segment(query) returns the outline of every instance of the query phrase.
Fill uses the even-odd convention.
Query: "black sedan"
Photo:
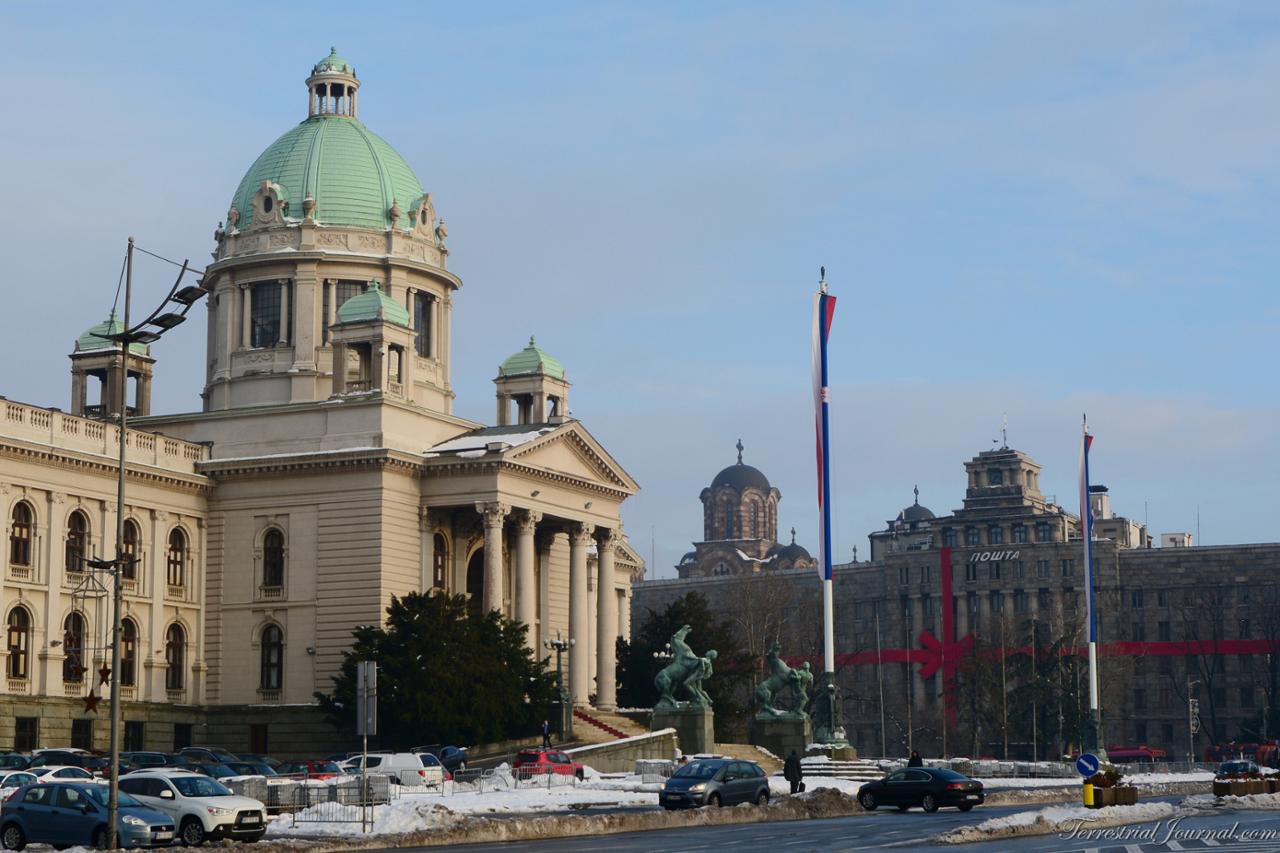
[[[939,807],[956,807],[965,812],[984,802],[983,784],[950,769],[914,767],[897,770],[880,780],[867,783],[859,789],[858,800],[865,809],[873,810],[882,805],[892,805],[903,811],[913,806],[920,806],[927,812],[936,812]]]

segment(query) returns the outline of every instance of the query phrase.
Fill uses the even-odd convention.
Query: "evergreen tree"
[[[469,612],[465,596],[434,592],[394,598],[387,610],[386,626],[358,626],[330,694],[315,694],[329,721],[342,730],[354,730],[356,715],[356,673],[359,660],[375,660],[378,665],[378,745],[402,749],[425,743],[486,743],[536,732],[554,697],[554,677],[525,645],[526,626],[492,611],[481,614]]]

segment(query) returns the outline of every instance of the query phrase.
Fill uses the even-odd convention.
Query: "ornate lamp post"
[[[560,734],[563,739],[572,739],[573,731],[572,702],[565,686],[562,665],[562,655],[576,644],[573,638],[563,639],[558,630],[556,638],[544,640],[544,648],[555,651],[556,659],[556,671],[558,707],[557,712]]]
[[[125,295],[122,330],[109,339],[119,344],[121,361],[118,392],[119,445],[118,456],[116,552],[114,560],[92,560],[87,562],[91,568],[110,571],[112,575],[112,600],[113,606],[110,681],[110,755],[107,832],[108,848],[118,847],[116,833],[118,809],[121,713],[119,683],[122,631],[122,581],[124,568],[133,559],[126,556],[124,548],[128,401],[128,348],[135,343],[150,344],[159,340],[163,333],[184,322],[191,307],[207,293],[199,286],[179,287],[189,268],[184,260],[175,282],[161,304],[140,323],[131,326],[131,302],[134,238],[129,236],[126,259]]]

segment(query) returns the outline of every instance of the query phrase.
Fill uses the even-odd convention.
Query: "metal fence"
[[[647,784],[662,783],[674,774],[676,766],[674,761],[667,759],[636,759],[635,773],[641,777],[641,782]]]
[[[577,780],[575,773],[555,772],[545,767],[527,766],[512,770],[512,776],[513,786],[517,788],[543,788],[550,789],[554,787],[575,787]]]
[[[371,775],[345,779],[333,784],[294,784],[291,791],[281,790],[276,797],[287,802],[294,826],[300,823],[331,822],[372,824],[372,807],[389,803],[398,786],[392,785],[390,777],[383,775]],[[281,789],[285,786],[270,786]]]

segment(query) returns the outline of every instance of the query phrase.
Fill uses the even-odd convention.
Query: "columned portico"
[[[589,607],[587,570],[588,548],[592,541],[592,526],[584,523],[572,523],[569,528],[570,554],[570,587],[569,610],[570,637],[576,645],[570,652],[569,687],[574,705],[581,706],[589,705]]]
[[[477,505],[477,510],[483,514],[484,526],[484,581],[482,606],[485,611],[503,610],[503,531],[505,519],[509,511],[509,506],[499,502],[491,502]]]
[[[598,568],[597,589],[597,647],[596,707],[609,711],[616,707],[616,639],[618,627],[617,612],[617,596],[615,582],[615,552],[618,535],[616,530],[603,528],[597,538],[597,564]]]
[[[537,610],[538,593],[536,589],[535,556],[535,530],[543,514],[530,510],[524,510],[517,518],[515,609],[515,618],[527,626],[526,643],[538,657],[538,640],[535,629],[538,617]]]

